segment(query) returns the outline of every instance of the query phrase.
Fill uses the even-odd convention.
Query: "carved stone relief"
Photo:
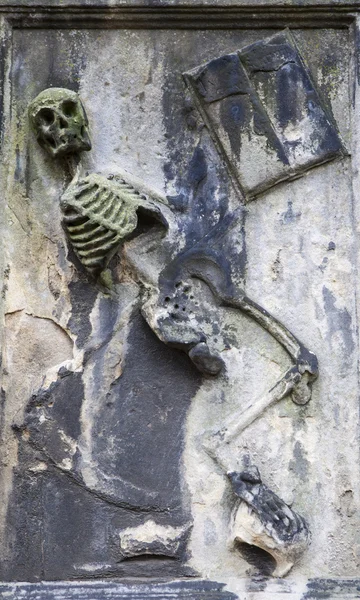
[[[292,320],[282,308],[283,297],[269,296],[267,279],[248,285],[256,256],[248,257],[257,211],[274,211],[288,197],[298,198],[310,177],[348,161],[348,152],[332,110],[303,54],[300,34],[286,29],[269,36],[267,30],[215,43],[213,52],[211,36],[202,54],[199,46],[191,59],[174,60],[163,88],[163,103],[174,102],[163,123],[169,150],[165,186],[159,190],[153,185],[151,169],[130,169],[125,150],[112,151],[94,89],[90,92],[94,75],[75,92],[70,77],[45,87],[43,79],[27,92],[26,147],[33,174],[29,194],[35,207],[41,191],[52,206],[51,225],[56,232],[58,264],[57,289],[48,287],[53,297],[51,323],[62,323],[72,344],[70,354],[36,376],[21,407],[8,418],[18,447],[6,523],[23,518],[14,535],[6,531],[8,560],[3,569],[5,580],[80,579],[89,577],[216,578],[219,567],[210,556],[208,570],[203,567],[207,550],[216,547],[231,573],[284,577],[310,553],[315,518],[290,470],[273,471],[277,453],[299,452],[298,462],[306,463],[305,418],[317,418],[318,396],[314,407],[310,401],[323,377],[313,342],[311,317],[297,320],[298,306],[292,306]],[[131,103],[115,90],[116,112],[141,135],[141,114],[145,100],[138,91],[139,113],[131,122]],[[152,64],[147,81],[156,100],[164,73]],[[280,219],[297,220],[290,200]],[[134,85],[130,69],[124,65],[124,79]],[[288,242],[288,261],[297,261]],[[41,536],[45,536],[47,552],[41,552]],[[278,271],[272,266],[275,293]],[[110,86],[110,70],[103,79]],[[89,33],[93,51],[97,42]],[[123,42],[132,48],[131,36]],[[308,192],[302,202],[312,202]],[[61,522],[68,522],[62,536]],[[24,514],[32,515],[29,525]]]
[[[333,159],[345,152],[335,127],[319,97],[290,32],[285,31],[228,55],[217,58],[185,75],[187,81],[195,95],[195,100],[213,138],[242,194],[249,199],[265,191],[280,181],[295,177],[308,168]],[[253,169],[253,163],[248,160],[249,154],[257,157],[257,169]],[[285,95],[281,99],[276,93]]]
[[[310,541],[310,535],[308,527],[304,519],[294,511],[269,489],[262,482],[258,469],[253,466],[240,473],[230,472],[228,476],[231,482],[234,493],[240,499],[233,511],[231,529],[231,543],[236,547],[244,549],[251,561],[251,549],[259,548],[265,551],[273,557],[276,563],[276,568],[270,568],[269,572],[274,576],[282,577],[287,574],[296,561],[306,549]]]
[[[142,307],[142,314],[161,341],[186,352],[197,369],[204,375],[217,376],[227,368],[220,354],[212,349],[206,326],[210,314],[216,324],[219,307],[226,307],[242,311],[267,331],[284,347],[294,364],[267,393],[241,414],[237,415],[206,440],[205,447],[222,466],[230,467],[221,455],[223,448],[269,406],[290,394],[297,404],[306,404],[311,396],[310,385],[317,376],[317,359],[280,323],[262,308],[248,298],[232,281],[230,265],[222,254],[208,246],[206,236],[203,241],[175,256],[159,275],[158,289],[148,287],[146,278],[142,283],[149,297]],[[258,182],[250,188],[246,182],[244,190],[263,190],[287,176],[294,176],[297,171],[335,157],[343,149],[334,130],[325,116],[299,57],[285,34],[257,44],[239,54],[217,59],[195,74],[190,75],[188,81],[195,83],[206,103],[214,104],[230,96],[233,107],[230,112],[234,115],[234,99],[247,94],[253,115],[245,118],[243,126],[234,119],[237,126],[228,128],[232,136],[239,135],[246,123],[260,121],[269,123],[257,136],[267,136],[275,146],[277,160],[291,168],[279,173],[261,175],[263,182]],[[168,223],[159,203],[147,197],[123,178],[90,174],[82,175],[80,152],[91,150],[86,113],[78,96],[70,90],[51,88],[40,93],[30,105],[29,114],[38,142],[54,159],[66,156],[72,179],[60,201],[63,225],[70,245],[90,276],[111,288],[110,272],[103,274],[111,259],[125,241],[136,234],[139,211],[168,228]],[[300,135],[304,129],[308,138],[291,142],[278,139],[274,142],[274,135],[269,117],[259,103],[238,57],[252,73],[286,70],[282,78],[289,77],[288,65],[306,86],[306,110],[312,130],[301,123]],[[305,549],[308,535],[306,525],[302,525],[305,532],[294,530],[295,542],[276,532],[277,546],[283,541],[287,553],[295,557]],[[195,299],[192,282],[195,278],[208,286],[213,299],[202,311]],[[125,556],[147,554],[146,542],[141,542],[140,537],[133,550],[122,551]],[[275,569],[275,575],[285,575],[294,563],[288,557]],[[30,437],[36,445],[32,410],[31,417],[19,430],[31,431]],[[77,469],[68,456],[62,459],[61,468],[70,471]],[[261,547],[277,557],[282,551],[263,541]],[[231,219],[217,227],[216,236],[226,235]],[[237,532],[234,537],[253,546],[258,544]],[[241,509],[237,508],[233,528],[239,528]],[[126,546],[126,530],[120,535],[122,547]],[[155,533],[154,541],[148,542],[150,549],[158,538]],[[134,272],[134,277],[141,281],[141,273]],[[258,476],[258,490],[264,489]],[[282,123],[283,135],[289,124]],[[77,442],[67,440],[66,444],[75,446]],[[234,166],[242,173],[242,163]],[[178,531],[174,530],[175,549]],[[269,45],[274,55],[266,52]],[[134,529],[141,532],[145,525]],[[288,508],[287,521],[292,514]],[[202,113],[207,122],[206,109]],[[50,434],[47,426],[45,436]]]

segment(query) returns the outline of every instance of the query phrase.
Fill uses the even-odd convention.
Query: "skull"
[[[90,150],[91,146],[88,129],[88,120],[83,106],[77,93],[68,89],[58,88],[50,88],[41,92],[31,103],[29,107],[29,115],[32,126],[37,136],[37,140],[42,147],[48,151],[51,156],[55,158]]]

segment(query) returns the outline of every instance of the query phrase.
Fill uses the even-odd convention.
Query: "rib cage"
[[[114,182],[96,174],[92,174],[70,185],[61,198],[61,208],[63,216],[63,224],[74,251],[83,265],[92,276],[97,277],[101,271],[105,269],[109,261],[125,238],[129,236],[136,228],[138,221],[136,211],[143,197],[130,185],[123,180]]]

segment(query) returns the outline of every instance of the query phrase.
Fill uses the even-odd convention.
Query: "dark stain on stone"
[[[119,309],[118,304],[118,300],[110,297],[104,296],[100,298],[98,316],[99,314],[99,329],[101,332],[103,337],[106,338],[111,335],[114,329],[118,315]]]
[[[7,520],[9,530],[7,536],[11,549],[7,563],[2,565],[2,576],[8,580],[24,580],[81,578],[114,576],[133,577],[188,576],[193,573],[180,560],[184,553],[175,560],[139,560],[120,562],[110,538],[114,527],[123,528],[142,524],[145,518],[141,508],[137,512],[105,500],[106,496],[84,486],[76,473],[58,471],[51,463],[62,460],[60,437],[64,435],[78,442],[81,431],[79,420],[84,394],[81,373],[69,372],[63,367],[56,383],[32,397],[27,407],[23,425],[19,429],[19,464],[15,473]],[[137,485],[144,504],[155,495],[159,504],[167,509],[156,513],[155,521],[175,526],[183,524],[187,513],[182,507],[184,491],[181,473],[181,459],[184,441],[183,426],[192,398],[201,384],[202,377],[184,354],[170,349],[158,340],[138,314],[132,325],[124,372],[110,387],[111,403],[106,405],[100,395],[96,400],[99,404],[92,426],[92,445],[98,468],[108,477],[117,480],[123,477],[127,490],[127,483]],[[41,460],[47,463],[46,471],[34,474],[30,469]],[[111,306],[105,325],[111,328],[116,321]],[[94,362],[98,361],[104,348],[94,352]],[[22,434],[30,437],[30,444],[22,439]],[[109,309],[109,302],[102,307]],[[46,419],[39,419],[41,413]]]
[[[332,600],[336,598],[342,599],[343,598],[359,598],[360,594],[360,580],[357,578],[349,578],[345,579],[337,578],[315,578],[313,579],[309,579],[307,586],[307,590],[301,598],[301,600],[320,600],[327,599]]]
[[[195,190],[199,184],[206,178],[207,174],[207,167],[204,150],[198,145],[195,150],[189,165],[188,174],[188,180],[189,184],[195,187]]]
[[[15,171],[14,176],[15,180],[20,182],[22,181],[22,177],[21,158],[20,153],[19,146],[16,146],[15,153]]]
[[[44,536],[42,516],[42,479],[36,476],[29,470],[30,466],[35,464],[41,459],[36,451],[31,448],[29,444],[20,443],[18,450],[18,464],[13,473],[12,490],[10,495],[7,509],[5,537],[7,550],[6,555],[0,562],[0,576],[2,581],[39,581],[44,577],[42,547]]]
[[[288,36],[283,31],[271,37],[269,40],[261,40],[244,49],[241,53],[241,59],[248,72],[252,75],[258,72],[275,72],[279,70],[288,63],[294,62],[296,58],[296,54],[293,47],[289,43]]]
[[[163,100],[165,135],[168,150],[169,160],[164,167],[164,173],[167,181],[171,181],[178,193],[169,200],[179,214],[179,225],[186,238],[186,247],[190,248],[211,231],[222,219],[227,212],[230,181],[214,147],[211,139],[205,128],[201,133],[199,138],[199,134],[185,125],[189,112],[189,103],[184,82],[179,73],[185,70],[179,57],[169,52],[165,65],[165,79],[163,87]]]
[[[297,100],[298,88],[298,80],[301,75],[301,70],[298,65],[291,63],[286,63],[279,71],[277,75],[277,92],[278,98],[277,103],[278,111],[277,118],[281,127],[285,129],[290,124],[296,125],[297,121],[301,119],[301,115],[299,112],[300,106]]]
[[[231,149],[235,156],[240,157],[241,145],[241,138],[240,133],[246,131],[249,127],[253,114],[252,105],[248,95],[239,95],[224,98],[221,102],[220,109],[220,115],[221,123],[229,138]]]
[[[316,90],[296,48],[291,37],[286,33],[282,32],[267,41],[261,41],[240,52],[241,60],[246,67],[256,88],[264,97],[265,107],[274,105],[277,126],[284,133],[289,125],[298,126],[306,115],[313,124],[313,130],[310,136],[310,141],[316,149],[316,154],[319,158],[328,159],[343,150],[331,112],[326,114],[326,108]],[[283,143],[283,149],[286,155],[291,155],[297,146],[301,147],[304,141],[301,135],[298,140],[286,139]]]
[[[161,505],[173,507],[182,503],[180,464],[183,447],[183,426],[191,401],[203,379],[184,353],[171,349],[159,341],[139,314],[133,320],[128,340],[128,349],[122,375],[112,384],[110,392],[107,397],[107,405],[100,404],[93,427],[93,450],[97,457],[97,463],[106,478],[121,477],[144,491],[146,498],[146,490],[155,492]],[[112,440],[112,450],[109,449],[109,439]]]
[[[172,196],[168,196],[167,198],[169,202],[169,203],[174,210],[178,212],[185,212],[188,206],[188,197],[183,193],[179,193],[179,194]]]
[[[320,266],[319,265],[319,269],[323,272],[324,272],[327,266],[328,262],[328,257],[324,257]]]
[[[296,441],[293,452],[294,459],[289,462],[289,469],[297,474],[299,479],[306,480],[308,473],[309,466],[309,462],[306,457],[306,453],[303,447],[299,441]]]
[[[70,31],[66,37],[66,52],[64,55],[64,35],[60,32],[51,32],[47,33],[52,37],[46,41],[46,48],[48,52],[49,69],[47,71],[47,83],[46,87],[63,87],[78,92],[79,88],[81,72],[86,68],[86,51],[81,51],[82,44],[79,39],[79,35],[71,35]]]
[[[68,323],[68,327],[73,333],[77,335],[77,346],[82,348],[90,336],[92,329],[90,319],[90,314],[95,302],[98,292],[96,288],[92,282],[89,282],[84,278],[77,281],[73,281],[69,283],[70,300],[72,308],[72,313]]]
[[[41,390],[32,396],[25,410],[24,426],[30,433],[30,438],[39,449],[45,450],[46,454],[51,457],[57,454],[59,442],[59,430],[63,431],[65,435],[75,440],[79,437],[81,432],[80,417],[81,408],[84,397],[84,390],[81,373],[62,370],[56,382],[52,383],[47,390]],[[41,412],[42,408],[46,416],[42,423],[39,418]]]
[[[206,67],[196,76],[196,83],[199,94],[202,96],[205,102],[210,103],[214,102],[235,94],[247,94],[248,88],[248,84],[247,77],[236,53],[220,57],[209,62]]]
[[[253,119],[253,124],[254,132],[256,135],[265,136],[266,134],[268,125],[267,120],[263,114],[257,111],[258,112],[254,112]]]
[[[298,220],[301,216],[301,211],[297,212],[294,212],[293,207],[293,203],[292,201],[288,201],[288,206],[287,211],[281,214],[281,219],[282,223],[287,224],[291,223]]]
[[[39,461],[40,457],[29,445],[22,443],[19,454],[19,461],[22,466],[15,471],[13,490],[7,518],[7,539],[10,546],[7,560],[1,562],[0,571],[2,579],[6,581],[24,581],[86,579],[117,577],[159,578],[164,577],[174,578],[195,575],[189,568],[183,565],[180,557],[172,561],[160,560],[147,562],[141,561],[119,561],[119,553],[112,543],[111,536],[115,519],[121,529],[137,526],[144,522],[144,516],[114,506],[105,502],[85,488],[75,484],[67,475],[55,469],[50,464],[45,472],[34,474],[29,469]]]
[[[62,367],[56,382],[32,397],[27,406],[24,422],[17,430],[19,435],[19,455],[7,518],[7,542],[10,546],[8,558],[0,568],[1,576],[7,580],[49,580],[113,576],[126,577],[177,577],[194,575],[192,571],[181,563],[186,551],[184,546],[176,560],[169,561],[161,558],[120,562],[111,537],[114,525],[120,529],[144,523],[145,504],[136,511],[106,499],[106,495],[86,487],[82,482],[79,473],[69,472],[63,473],[52,464],[63,460],[61,440],[63,434],[77,442],[81,434],[80,414],[84,396],[82,373],[73,373]],[[155,513],[156,522],[175,526],[184,524],[186,512],[182,507],[184,490],[180,469],[183,446],[183,425],[190,402],[201,383],[202,378],[184,354],[168,348],[159,341],[138,314],[133,323],[124,373],[111,385],[112,405],[108,406],[98,397],[99,406],[93,426],[92,446],[97,457],[97,466],[113,479],[118,479],[123,475],[141,486],[144,503],[152,497],[151,489],[166,510]],[[109,302],[104,302],[102,309],[109,311],[105,324],[109,329],[115,325],[115,315]],[[45,471],[32,472],[39,462],[46,463]],[[105,348],[101,348],[93,353],[95,363]],[[103,408],[109,418],[101,414]]]
[[[356,51],[356,55],[359,55],[360,49],[360,30],[358,24],[354,29],[353,36],[355,48],[353,49]],[[360,65],[358,61],[356,63],[356,76],[357,84],[360,85]],[[353,85],[352,96],[352,103],[353,107],[355,106],[356,92],[356,86],[355,81]]]
[[[8,600],[18,600],[18,590],[22,598],[35,598],[39,600],[54,600],[54,593],[60,594],[62,598],[75,598],[80,593],[82,600],[93,600],[94,596],[98,600],[107,600],[114,598],[131,600],[137,598],[145,599],[150,597],[159,600],[168,597],[176,599],[188,598],[192,600],[239,600],[235,594],[225,590],[225,584],[208,580],[192,579],[185,579],[181,581],[158,581],[155,568],[154,573],[155,577],[153,581],[124,583],[106,580],[98,583],[90,582],[73,583],[68,581],[59,583],[55,586],[51,583],[30,584],[26,583],[17,585],[14,592],[14,586],[10,584],[0,584],[0,593],[4,593]]]
[[[266,590],[269,580],[272,581],[266,575],[260,574],[256,574],[246,580],[246,590],[250,593],[263,592]]]
[[[5,413],[6,393],[5,389],[2,386],[0,389],[0,442],[2,441],[3,435],[3,429],[5,421],[4,418]]]
[[[6,78],[5,76],[6,56],[7,49],[8,45],[8,42],[5,38],[0,45],[0,146],[2,146],[3,141],[5,121],[4,114],[4,90]]]
[[[341,333],[344,345],[343,355],[346,362],[348,362],[355,349],[354,335],[352,325],[352,318],[347,309],[343,308],[340,309],[336,307],[336,298],[332,292],[324,285],[322,292],[323,292],[323,297],[325,312],[328,322],[330,337],[337,332]],[[336,351],[340,351],[338,347]]]

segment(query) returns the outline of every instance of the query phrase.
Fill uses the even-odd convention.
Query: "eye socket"
[[[49,125],[53,123],[55,118],[55,114],[51,109],[47,108],[42,108],[37,115],[37,119],[44,124]]]
[[[67,100],[63,102],[62,106],[62,110],[65,116],[70,117],[75,115],[77,111],[77,105],[74,101],[68,100]]]

